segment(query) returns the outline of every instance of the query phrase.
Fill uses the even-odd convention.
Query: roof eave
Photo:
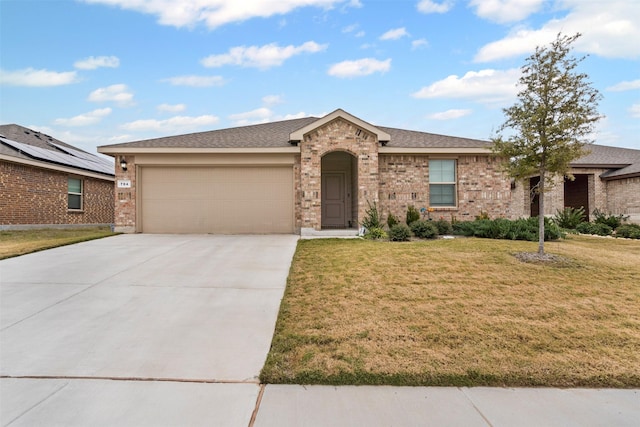
[[[48,162],[41,161],[33,159],[29,159],[2,154],[0,154],[0,160],[34,167],[77,175],[100,179],[110,181],[114,181],[115,169],[113,174],[104,174],[97,172],[64,166]]]
[[[286,153],[294,154],[300,152],[300,148],[295,146],[287,147],[248,147],[244,148],[236,147],[213,148],[209,147],[128,147],[106,146],[98,147],[98,152],[104,154],[113,156],[124,154],[288,154]]]
[[[494,154],[491,149],[479,147],[404,147],[394,147],[384,146],[379,148],[379,153],[382,154],[470,154],[475,155],[480,154],[485,155],[490,154]]]

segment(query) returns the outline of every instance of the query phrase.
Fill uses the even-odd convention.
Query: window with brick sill
[[[82,179],[70,177],[68,179],[68,210],[73,211],[83,211],[83,183]]]
[[[457,181],[456,166],[456,160],[429,160],[429,206],[437,208],[448,207],[456,207]]]

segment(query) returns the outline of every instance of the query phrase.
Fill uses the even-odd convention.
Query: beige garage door
[[[206,233],[229,234],[269,233],[294,233],[293,180],[293,167],[141,167],[141,194],[140,198],[141,230],[147,233]]]

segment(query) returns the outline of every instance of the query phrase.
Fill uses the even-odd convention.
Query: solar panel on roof
[[[70,154],[66,154],[21,143],[4,138],[0,138],[1,142],[31,157],[38,159],[92,171],[113,175],[113,164],[100,163],[76,157]]]

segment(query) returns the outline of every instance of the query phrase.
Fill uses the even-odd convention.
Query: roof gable
[[[351,123],[376,136],[378,141],[383,142],[388,142],[391,138],[389,134],[381,129],[374,126],[348,113],[341,109],[338,109],[333,112],[319,119],[318,119],[295,131],[290,133],[289,137],[289,141],[294,142],[298,142],[303,140],[305,134],[313,131],[338,118],[341,118]]]

